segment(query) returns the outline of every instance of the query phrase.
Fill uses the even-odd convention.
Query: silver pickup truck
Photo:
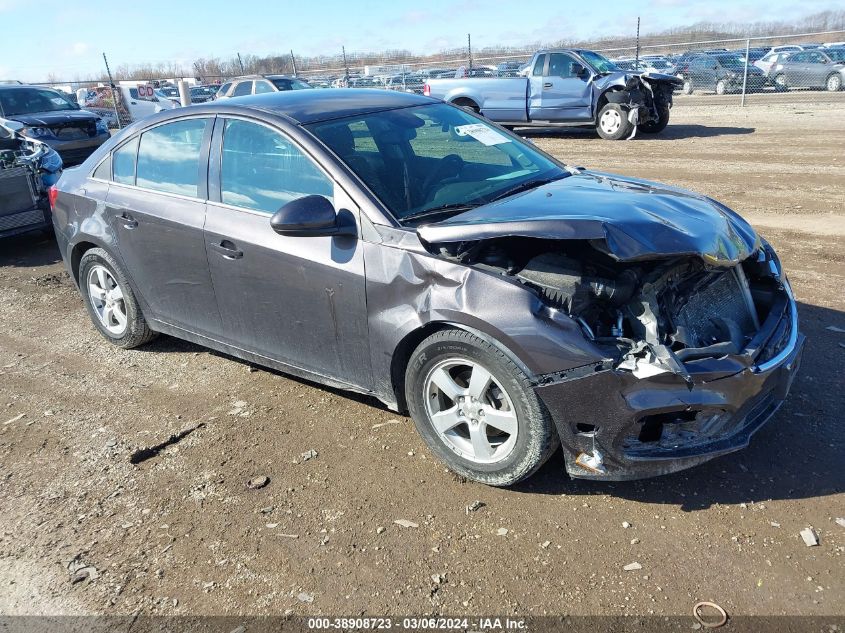
[[[662,131],[668,123],[673,91],[681,87],[682,82],[674,76],[654,73],[637,73],[621,70],[597,52],[579,49],[539,50],[534,56],[527,77],[496,78],[432,79],[424,86],[424,94],[473,110],[506,127],[529,126],[595,126],[602,139],[617,140],[631,137],[638,131],[656,133]]]

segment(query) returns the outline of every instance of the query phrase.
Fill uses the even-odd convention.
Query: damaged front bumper
[[[565,373],[539,377],[535,390],[555,421],[563,446],[567,471],[574,478],[620,480],[644,478],[678,471],[746,447],[751,437],[777,410],[785,399],[799,368],[805,338],[799,331],[796,305],[789,286],[785,282],[786,300],[778,313],[768,320],[760,333],[761,344],[754,354],[755,360],[743,367],[736,357],[701,359],[684,364],[692,383],[676,373],[665,373],[638,378],[630,371],[600,364]]]

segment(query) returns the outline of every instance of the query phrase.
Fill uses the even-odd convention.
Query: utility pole
[[[635,71],[637,70],[640,54],[640,19],[639,15],[637,19],[636,42],[635,65]]]
[[[345,50],[345,46],[342,46],[342,54],[345,71],[345,87],[348,87],[349,83],[350,76],[348,64],[346,55]]]
[[[472,50],[471,39],[471,34],[467,33],[468,51],[468,64],[469,70],[472,70],[473,66]]]
[[[103,57],[106,68],[110,86],[112,97],[114,110],[117,122],[118,129],[122,128],[118,106],[117,97],[115,91],[115,85],[112,77],[107,59],[105,52],[103,52]]]
[[[245,74],[244,68],[239,51],[237,54],[237,57],[241,72],[242,75]]]
[[[293,51],[291,50],[290,52],[290,56],[293,70],[293,74],[295,78],[297,76],[297,72],[296,63]]]

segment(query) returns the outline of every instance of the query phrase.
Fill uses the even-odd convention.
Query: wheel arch
[[[69,260],[70,271],[77,284],[79,283],[79,268],[81,260],[86,252],[94,248],[100,248],[115,256],[108,247],[86,236],[82,239],[75,243],[70,247]]]
[[[458,107],[467,107],[480,112],[481,106],[474,98],[461,94],[449,97],[448,102]]]

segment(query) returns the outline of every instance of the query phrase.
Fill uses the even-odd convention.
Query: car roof
[[[438,103],[440,101],[431,98],[409,93],[376,89],[341,89],[297,90],[276,92],[232,98],[191,106],[191,112],[220,112],[235,109],[255,110],[283,116],[298,124],[307,124],[362,114],[366,114],[419,105]],[[185,115],[177,109],[166,111],[174,116]]]

